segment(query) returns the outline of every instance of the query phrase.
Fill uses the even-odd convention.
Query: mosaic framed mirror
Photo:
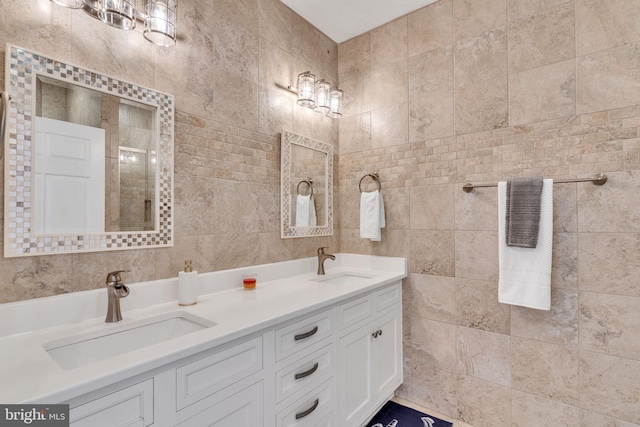
[[[331,236],[333,232],[333,146],[285,131],[281,134],[281,238],[292,238],[318,236]]]
[[[4,255],[10,257],[164,247],[173,246],[173,204],[174,96],[167,94],[15,46],[7,43],[6,54],[6,90],[11,98],[7,113],[7,130],[4,143],[5,174]]]

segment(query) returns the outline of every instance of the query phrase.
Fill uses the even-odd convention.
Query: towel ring
[[[377,184],[378,185],[378,189],[376,190],[380,191],[381,189],[381,183],[377,172],[373,172],[365,175],[361,178],[358,185],[361,194],[363,191],[361,185],[363,180],[367,177],[371,177]]]
[[[313,196],[313,182],[312,178],[307,178],[309,179],[300,181],[297,187],[296,192],[297,190],[297,195],[300,195],[300,191],[299,189],[301,184],[303,184],[303,183],[307,185],[310,193],[309,196]]]

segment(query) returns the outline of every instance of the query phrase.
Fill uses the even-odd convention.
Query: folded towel
[[[542,178],[520,178],[507,181],[506,241],[507,246],[514,246],[528,248],[535,248],[537,244],[538,233],[540,218],[540,213],[541,195],[543,184]]]
[[[317,219],[315,205],[313,198],[314,197],[310,195],[306,196],[302,195],[297,195],[296,200],[296,210],[295,227],[308,227],[317,225]]]
[[[551,288],[551,268],[553,228],[553,180],[544,178],[541,199],[540,219],[537,246],[533,248],[526,248],[506,246],[506,205],[507,185],[505,181],[498,184],[499,226],[498,242],[499,246],[499,287],[498,296],[499,302],[544,310],[550,310]]]
[[[372,192],[361,192],[360,211],[360,232],[361,238],[368,238],[372,241],[381,241],[381,228],[384,228],[386,224],[383,198],[380,192],[377,190]]]

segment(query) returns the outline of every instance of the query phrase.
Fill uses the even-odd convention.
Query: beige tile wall
[[[336,121],[297,106],[293,95],[276,87],[274,83],[289,85],[297,74],[308,69],[334,83],[338,78],[337,45],[277,0],[192,0],[179,2],[178,44],[170,49],[158,48],[144,40],[140,29],[129,32],[118,31],[91,19],[82,12],[62,8],[47,0],[3,0],[0,6],[0,61],[3,65],[6,42],[173,94],[176,104],[175,167],[175,246],[169,249],[127,251],[8,259],[0,258],[0,303],[102,287],[108,271],[130,268],[124,279],[129,282],[175,277],[186,259],[192,259],[196,270],[204,272],[312,256],[318,246],[328,246],[337,252],[338,237],[280,240],[279,207],[280,132],[284,129],[337,146],[338,125]],[[0,66],[0,86],[4,87],[4,66]]]
[[[640,109],[640,3],[636,0],[442,0],[339,45],[339,80],[347,92],[345,116],[340,122],[339,191],[341,251],[408,257],[411,276],[405,282],[405,383],[398,392],[401,397],[478,427],[515,426],[640,426]],[[540,311],[498,303],[497,199],[495,189],[478,189],[469,194],[460,191],[463,183],[523,176],[582,177],[605,171],[611,180],[602,188],[587,184],[559,184],[554,187],[554,245],[551,311]],[[358,179],[371,170],[380,173],[388,216],[381,244],[358,239]]]

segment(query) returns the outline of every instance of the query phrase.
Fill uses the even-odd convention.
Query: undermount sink
[[[133,351],[205,329],[216,325],[216,323],[185,312],[174,312],[120,325],[105,324],[106,330],[75,335],[44,343],[43,346],[51,358],[63,369],[73,369],[121,354]]]
[[[311,280],[318,282],[330,284],[341,285],[358,285],[363,284],[368,282],[372,277],[363,274],[347,272],[343,272],[335,274],[326,276],[327,277],[321,277]]]

